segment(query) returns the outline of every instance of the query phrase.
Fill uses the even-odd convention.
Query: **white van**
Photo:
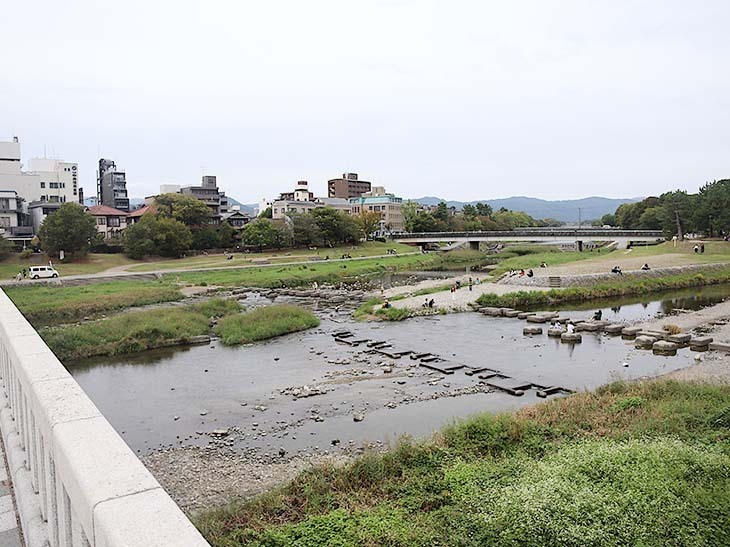
[[[31,266],[29,269],[29,276],[31,279],[48,278],[55,278],[59,277],[58,272],[51,266]]]

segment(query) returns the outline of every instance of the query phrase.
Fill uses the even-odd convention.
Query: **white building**
[[[0,190],[12,190],[27,203],[38,201],[42,202],[59,203],[70,201],[78,201],[78,164],[55,159],[41,158],[30,159],[27,172],[22,169],[20,144],[16,136],[10,142],[0,142]]]
[[[23,214],[23,201],[18,197],[16,192],[12,190],[0,190],[0,235],[7,237],[12,236],[13,228],[19,227],[19,215]]]

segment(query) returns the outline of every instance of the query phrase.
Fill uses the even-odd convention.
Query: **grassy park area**
[[[50,258],[44,254],[34,254],[29,258],[21,258],[20,254],[14,253],[4,260],[0,261],[0,279],[13,279],[17,273],[24,268],[28,268],[32,265],[48,265],[49,259],[61,276],[88,274],[94,274],[116,267],[134,264],[138,263],[121,254],[90,254],[85,257],[66,263]]]
[[[615,383],[591,393],[582,393],[536,405],[511,414],[475,416],[443,430],[426,442],[403,441],[386,453],[369,453],[344,466],[323,465],[307,470],[289,484],[251,500],[239,501],[200,516],[196,523],[214,547],[252,546],[387,545],[539,546],[632,545],[727,545],[730,541],[730,448],[730,387],[657,380],[637,383]]]

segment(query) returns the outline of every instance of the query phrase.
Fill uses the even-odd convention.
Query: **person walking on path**
[[[701,244],[700,242],[700,254],[704,254],[705,250],[705,245],[703,241]]]
[[[473,278],[470,276],[468,281],[469,291],[472,291],[473,283]]]

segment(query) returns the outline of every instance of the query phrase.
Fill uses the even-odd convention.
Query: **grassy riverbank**
[[[402,442],[389,452],[368,454],[343,467],[321,466],[304,472],[290,484],[249,501],[237,502],[199,517],[196,524],[215,547],[251,546],[388,545],[537,546],[690,545],[726,545],[730,543],[730,387],[660,380],[611,386],[502,415],[481,415],[445,429],[426,443]]]
[[[63,287],[40,285],[8,287],[4,289],[6,293],[29,321],[36,327],[78,321],[86,317],[126,308],[179,300],[183,298],[178,287],[172,284],[152,281],[131,281],[121,280],[107,283]]]
[[[685,273],[654,278],[644,277],[627,277],[619,280],[607,282],[600,282],[591,287],[578,287],[545,291],[522,291],[501,295],[486,293],[481,295],[476,301],[477,305],[484,306],[511,307],[516,308],[531,308],[543,305],[550,305],[603,298],[644,294],[658,291],[700,286],[730,282],[730,265],[726,268],[713,269],[703,273]]]
[[[40,331],[41,336],[60,360],[65,361],[100,355],[109,356],[133,353],[167,345],[174,341],[184,342],[195,336],[210,334],[210,317],[221,317],[239,312],[241,307],[236,300],[211,299],[203,303],[124,313],[103,320],[61,327],[49,328]]]
[[[234,345],[259,341],[290,333],[301,331],[318,326],[320,321],[312,312],[292,305],[273,305],[255,309],[246,313],[228,316],[221,319],[214,330],[224,345]]]
[[[228,286],[233,285],[268,288],[293,287],[305,285],[315,282],[320,284],[350,282],[387,273],[411,270],[424,270],[462,268],[485,260],[486,254],[469,251],[456,251],[449,253],[435,253],[341,261],[319,261],[306,264],[276,267],[276,266],[222,270],[214,270],[202,272],[187,272],[165,275],[166,280],[177,280],[196,285],[202,284]]]

